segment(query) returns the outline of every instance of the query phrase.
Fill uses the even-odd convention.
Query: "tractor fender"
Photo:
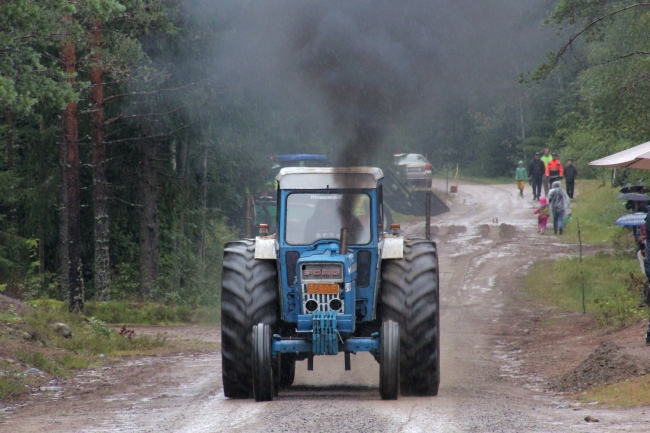
[[[404,238],[401,236],[389,237],[391,236],[386,236],[383,241],[382,259],[402,259],[404,255]]]
[[[259,237],[259,236],[255,238],[255,250],[254,259],[263,259],[276,260],[277,257],[276,252],[276,241],[275,236],[271,236]]]

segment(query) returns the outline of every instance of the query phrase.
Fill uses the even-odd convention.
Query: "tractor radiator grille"
[[[329,294],[311,294],[303,293],[303,310],[305,314],[310,314],[315,311],[324,312],[335,311],[333,312],[344,313],[344,303],[342,299],[340,299],[339,295]],[[332,308],[338,306],[340,307],[338,309]]]

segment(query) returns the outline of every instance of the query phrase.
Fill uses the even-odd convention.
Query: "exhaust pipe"
[[[345,228],[341,228],[340,237],[340,247],[339,254],[345,254],[347,253],[349,237],[349,229]]]
[[[431,225],[430,221],[431,215],[431,193],[427,191],[426,196],[426,201],[425,218],[426,218],[425,225],[425,236],[427,240],[431,240]]]

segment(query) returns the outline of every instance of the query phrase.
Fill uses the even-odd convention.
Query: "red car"
[[[426,158],[426,157],[420,154],[411,154],[401,153],[394,155],[394,161],[396,165],[404,168],[406,179],[417,185],[422,185],[430,188],[432,184],[432,176],[433,168]]]

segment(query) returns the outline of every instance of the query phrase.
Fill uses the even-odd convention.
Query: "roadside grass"
[[[594,314],[601,326],[623,327],[636,322],[647,315],[647,311],[642,305],[642,288],[643,284],[637,260],[626,255],[619,255],[607,253],[597,253],[596,255],[584,257],[582,263],[576,258],[563,258],[551,263],[535,265],[524,279],[523,290],[533,298],[565,310],[581,312],[583,308],[582,303],[582,280],[584,275],[585,301],[586,313]]]
[[[599,244],[605,244],[615,242],[629,234],[631,230],[613,225],[617,218],[630,212],[624,207],[625,201],[614,198],[618,193],[618,188],[612,188],[601,181],[595,180],[578,180],[576,184],[576,194],[571,204],[572,219],[567,227],[565,241],[578,243],[578,220],[580,225],[580,230],[583,243],[594,245]]]
[[[66,311],[64,303],[51,300],[41,302],[33,302],[34,309],[30,313],[26,313],[24,317],[24,331],[31,335],[33,340],[38,341],[43,345],[61,348],[76,354],[95,355],[102,354],[107,355],[134,350],[151,350],[163,347],[167,344],[163,337],[155,337],[135,335],[131,337],[120,335],[114,330],[110,329],[105,322],[93,316],[89,317],[77,314],[71,314]],[[72,338],[63,338],[52,329],[52,324],[60,322],[64,323],[69,326],[72,333]],[[65,362],[72,364],[81,362],[68,357]]]
[[[580,395],[579,399],[586,403],[597,402],[611,407],[620,408],[626,408],[638,406],[644,406],[650,404],[650,375],[646,375],[641,377],[631,379],[610,385],[596,387],[589,390]]]
[[[171,350],[165,337],[159,334],[155,336],[119,332],[111,328],[103,321],[95,317],[89,317],[79,314],[68,313],[64,303],[51,300],[30,302],[31,310],[19,313],[9,310],[0,312],[0,401],[26,392],[26,385],[42,384],[49,377],[61,378],[75,375],[77,371],[98,367],[108,360],[131,355],[157,355]],[[54,323],[63,323],[69,327],[72,334],[71,338],[65,338],[54,330]],[[32,375],[24,373],[32,367],[43,373]],[[150,315],[145,317],[160,319],[161,315]],[[176,319],[178,316],[161,316],[165,319]]]
[[[6,398],[21,394],[25,390],[24,385],[19,377],[13,376],[12,377],[0,376],[0,401]]]
[[[631,230],[613,225],[617,218],[630,212],[624,207],[625,201],[615,199],[619,188],[612,188],[601,181],[593,180],[577,180],[576,185],[576,195],[572,203],[572,220],[565,231],[563,242],[578,244],[578,220],[583,244],[603,247],[596,254],[584,256],[582,262],[576,257],[562,257],[555,261],[536,264],[524,279],[523,288],[532,298],[564,310],[582,312],[582,287],[584,282],[586,312],[594,316],[601,327],[607,327],[616,330],[648,318],[648,308],[642,304],[642,290],[646,277],[642,274],[635,256],[636,247]],[[610,385],[596,387],[579,394],[578,399],[586,403],[597,402],[608,406],[621,408],[650,405],[650,374]],[[573,253],[577,252],[577,248],[572,246]]]
[[[220,308],[216,306],[200,306],[193,308],[189,306],[169,306],[155,303],[114,301],[105,302],[89,301],[85,303],[84,313],[86,317],[92,317],[104,322],[114,324],[142,324],[153,325],[176,324],[220,324]],[[29,305],[36,305],[63,312],[67,311],[67,303],[49,299],[31,301]]]
[[[617,218],[630,212],[624,208],[624,201],[615,199],[619,189],[613,188],[598,180],[580,180],[576,185],[576,195],[572,203],[572,220],[568,225],[562,240],[569,243],[578,243],[578,221],[580,226],[580,233],[583,245],[602,246],[602,250],[594,255],[584,256],[582,262],[576,257],[563,257],[551,263],[541,263],[533,266],[524,280],[523,289],[533,297],[547,304],[571,311],[582,311],[582,287],[584,275],[585,305],[587,313],[594,314],[600,326],[611,326],[618,328],[632,324],[647,315],[647,309],[642,306],[642,290],[644,279],[635,256],[636,248],[631,230],[613,225]],[[578,251],[572,247],[574,254]]]

